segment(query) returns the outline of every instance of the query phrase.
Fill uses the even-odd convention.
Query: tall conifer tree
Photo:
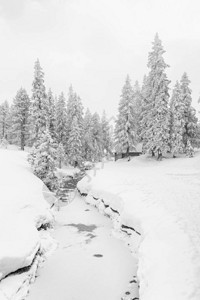
[[[47,94],[47,107],[48,111],[47,124],[48,129],[49,127],[49,131],[51,135],[51,136],[55,141],[56,137],[56,114],[55,101],[51,90],[50,88]]]
[[[135,148],[136,140],[136,118],[134,110],[133,95],[133,91],[130,80],[129,76],[127,76],[125,83],[122,90],[121,98],[119,103],[117,121],[116,119],[115,134],[115,144],[116,152],[121,152],[129,154],[129,151],[133,150]]]
[[[40,65],[39,59],[35,62],[34,71],[34,76],[32,92],[32,99],[31,112],[32,132],[33,138],[35,141],[38,137],[39,133],[40,130],[41,132],[45,130],[47,125],[48,116],[47,97],[44,82],[44,74],[42,69]]]
[[[157,33],[153,43],[152,52],[149,53],[148,64],[150,71],[147,77],[145,84],[143,97],[144,97],[143,101],[142,122],[141,122],[143,129],[141,133],[141,136],[143,140],[143,147],[144,151],[153,151],[153,153],[157,152],[160,155],[168,150],[169,150],[169,109],[168,105],[169,99],[169,85],[170,81],[167,79],[166,70],[168,66],[165,62],[163,56],[165,52],[162,45],[161,41],[158,36]]]
[[[84,157],[86,161],[92,161],[93,154],[92,156],[93,151],[92,134],[92,115],[89,109],[87,109],[84,117],[83,126],[83,141],[84,153]]]
[[[171,122],[170,127],[170,145],[171,151],[175,157],[178,153],[183,153],[184,149],[183,137],[185,124],[184,117],[184,104],[182,100],[180,83],[177,81],[173,91],[172,97],[170,103]]]
[[[109,124],[106,114],[104,109],[103,114],[101,119],[102,135],[102,142],[103,152],[107,155],[109,155],[111,152],[112,145],[110,129],[110,128]]]
[[[24,150],[25,145],[27,140],[29,136],[29,126],[28,121],[29,117],[30,101],[29,97],[25,89],[21,88],[17,93],[17,94],[14,100],[13,111],[12,115],[13,121],[13,126],[12,131],[16,132],[15,133],[16,138],[16,142],[20,144],[21,150]]]
[[[63,143],[61,144],[65,145],[66,133],[66,124],[67,120],[66,107],[66,102],[63,91],[58,98],[58,99],[56,103],[56,123],[55,121],[56,127],[56,134],[58,143]]]
[[[197,123],[196,110],[192,107],[192,103],[191,90],[189,86],[190,82],[186,73],[184,73],[181,79],[181,94],[182,100],[184,107],[184,118],[185,126],[184,130],[183,139],[185,147],[185,151],[191,153],[191,149],[194,143],[195,138],[197,130]]]
[[[7,100],[3,102],[0,106],[0,138],[2,139],[4,139],[2,138],[7,139],[9,124],[9,105]]]

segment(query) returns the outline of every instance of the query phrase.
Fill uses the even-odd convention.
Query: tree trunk
[[[21,125],[21,150],[25,151],[24,150],[25,146],[25,135],[23,131],[23,127],[24,127],[22,123]]]
[[[126,154],[128,158],[128,161],[130,161],[130,154],[129,153],[130,149],[129,144],[127,148],[127,153]]]
[[[162,153],[160,149],[158,149],[158,156],[157,160],[160,160],[161,162],[162,158]]]

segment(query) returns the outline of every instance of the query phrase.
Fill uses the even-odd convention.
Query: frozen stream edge
[[[137,265],[137,261],[135,257],[131,255],[130,250],[126,247],[122,241],[112,236],[112,221],[103,216],[92,207],[87,205],[79,196],[68,206],[63,207],[56,217],[57,221],[56,229],[53,233],[54,238],[59,240],[59,247],[54,253],[45,263],[43,268],[39,269],[39,276],[36,281],[31,287],[30,293],[27,299],[32,300],[36,300],[55,299],[56,295],[60,300],[69,299],[81,299],[85,300],[100,299],[110,300],[131,299],[138,299],[137,281],[135,276]],[[88,272],[83,273],[82,280],[79,273],[83,267],[88,268]],[[80,229],[77,224],[82,225],[82,233],[78,232]],[[87,233],[86,227],[90,224],[94,227],[90,226]],[[78,211],[78,207],[81,207],[81,215]],[[77,237],[74,244],[74,234]],[[52,287],[54,281],[54,291],[52,291]],[[59,268],[55,271],[55,266]],[[51,293],[48,294],[50,287]],[[77,265],[74,261],[73,260],[77,261]],[[60,277],[59,281],[56,280]],[[96,277],[94,282],[94,276]]]

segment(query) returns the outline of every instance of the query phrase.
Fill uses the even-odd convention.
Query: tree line
[[[47,93],[44,82],[44,73],[40,64],[39,60],[36,60],[34,68],[34,78],[32,86],[32,93],[31,98],[23,87],[19,89],[11,105],[6,101],[0,105],[0,140],[5,139],[11,144],[18,144],[23,151],[25,146],[32,147],[39,139],[42,133],[50,134],[57,148],[60,155],[60,165],[62,161],[62,156],[65,156],[65,160],[74,166],[75,163],[80,164],[83,160],[96,161],[100,161],[104,155],[108,155],[111,150],[111,133],[109,123],[105,111],[101,116],[97,113],[92,114],[88,108],[84,114],[84,110],[81,99],[73,89],[71,85],[69,89],[68,98],[66,99],[63,91],[58,97],[53,95],[50,88]]]
[[[81,167],[85,161],[97,162],[102,160],[103,156],[108,156],[114,152],[128,154],[135,150],[138,143],[142,143],[144,153],[150,153],[160,159],[164,153],[169,152],[175,157],[181,153],[185,153],[188,156],[192,157],[194,153],[194,148],[200,145],[200,128],[195,110],[192,105],[190,82],[186,73],[176,83],[170,96],[169,81],[165,70],[169,67],[165,62],[163,56],[165,52],[158,34],[156,34],[151,52],[148,57],[149,74],[145,75],[141,88],[137,80],[133,87],[129,76],[127,76],[122,91],[118,108],[118,113],[115,123],[114,133],[105,112],[100,118],[98,113],[92,114],[89,109],[85,111],[80,97],[70,85],[67,100],[63,92],[58,97],[53,94],[51,90],[46,91],[44,80],[44,73],[38,59],[35,63],[31,98],[23,87],[19,89],[11,105],[6,101],[0,105],[0,138],[2,144],[8,143],[19,145],[23,151],[26,145],[32,149],[29,158],[34,173],[43,180],[52,189],[55,182],[55,170],[56,166],[61,168],[63,163]]]
[[[166,70],[169,66],[165,62],[163,56],[165,52],[158,34],[156,34],[153,44],[152,50],[149,54],[148,59],[149,74],[144,76],[142,87],[140,88],[138,82],[132,87],[129,76],[127,76],[125,83],[123,87],[118,109],[118,113],[115,130],[115,148],[117,152],[127,152],[134,151],[137,143],[142,142],[143,146],[143,153],[151,152],[154,157],[156,154],[159,160],[164,153],[171,152],[175,158],[179,154],[184,153],[188,156],[192,157],[194,153],[194,147],[200,146],[200,128],[195,110],[192,106],[192,101],[190,85],[190,81],[186,73],[183,74],[180,80],[176,82],[170,98],[170,90],[169,86],[170,82],[167,77]]]

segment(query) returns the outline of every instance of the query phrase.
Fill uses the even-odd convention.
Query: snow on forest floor
[[[53,246],[52,238],[47,234],[38,230],[41,225],[51,223],[53,219],[48,203],[44,201],[43,192],[43,185],[42,181],[35,177],[32,172],[27,161],[27,153],[21,151],[7,150],[0,149],[0,281],[0,299],[21,299],[26,294],[30,281],[34,278],[35,271],[39,262],[38,251],[44,252]]]
[[[88,176],[78,183],[78,188],[83,195],[87,195],[86,201],[95,205],[102,211],[111,216],[114,222],[115,228],[121,228],[121,225],[133,228],[141,234],[141,240],[138,252],[139,257],[138,272],[137,273],[140,285],[140,300],[200,300],[200,152],[197,152],[195,158],[187,158],[165,159],[160,162],[146,156],[132,158],[130,162],[123,160],[103,164],[96,172],[90,171]]]
[[[59,244],[58,248],[39,271],[39,275],[35,283],[31,286],[30,293],[26,300],[52,300],[56,299],[63,300],[67,299],[88,300],[115,300],[120,299],[128,291],[129,283],[133,278],[136,273],[136,260],[131,254],[129,249],[125,246],[124,242],[112,236],[112,223],[107,217],[103,216],[92,207],[87,205],[78,195],[76,198],[67,206],[61,208],[56,215],[56,225],[55,230],[52,234]],[[137,285],[135,285],[134,297],[138,297]]]

